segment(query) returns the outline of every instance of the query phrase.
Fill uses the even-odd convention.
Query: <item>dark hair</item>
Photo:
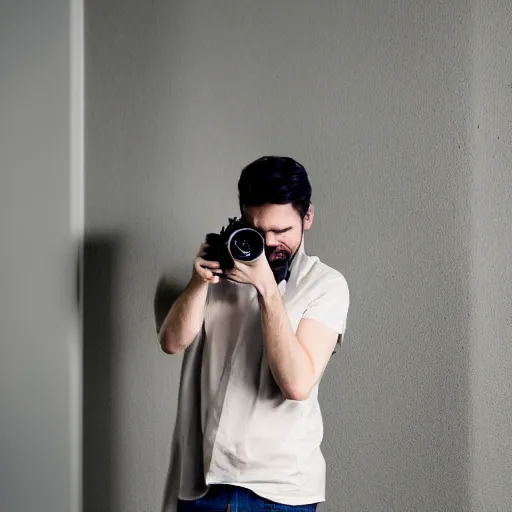
[[[312,190],[305,168],[291,157],[265,156],[249,164],[242,170],[238,184],[240,210],[243,215],[243,206],[261,206],[265,204],[291,204],[304,219],[310,205]]]

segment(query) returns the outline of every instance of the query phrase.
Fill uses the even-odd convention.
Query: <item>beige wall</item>
[[[506,394],[495,404],[488,399],[505,386],[510,359],[506,318],[489,332],[488,298],[502,315],[509,288],[481,287],[481,282],[498,282],[508,260],[501,248],[506,229],[490,231],[479,220],[505,207],[507,118],[494,113],[510,91],[495,82],[486,100],[486,65],[498,66],[491,49],[498,46],[483,2],[464,0],[450,2],[332,1],[105,2],[90,0],[86,4],[86,254],[85,371],[86,433],[85,489],[90,510],[134,511],[157,510],[163,490],[176,405],[181,358],[164,355],[157,346],[153,305],[155,287],[163,270],[177,288],[187,281],[193,256],[207,231],[216,230],[237,211],[236,182],[242,165],[264,154],[287,154],[301,161],[311,174],[317,223],[307,238],[307,249],[344,273],[351,287],[352,303],[344,346],[331,361],[321,387],[325,426],[324,452],[328,463],[328,502],[321,510],[470,510],[507,510],[511,491],[505,484],[506,455],[497,451],[512,421],[503,412]],[[499,151],[487,153],[496,121],[504,131]],[[479,135],[473,127],[479,111],[488,122],[487,135]],[[478,469],[489,448],[497,452],[485,472]],[[486,412],[495,418],[495,432],[486,431]],[[493,244],[492,266],[485,265],[487,243]],[[502,199],[496,204],[481,187],[485,184]],[[487,41],[489,53],[479,51],[479,37]],[[495,74],[504,84],[510,74],[503,70]],[[505,13],[504,2],[495,5]]]

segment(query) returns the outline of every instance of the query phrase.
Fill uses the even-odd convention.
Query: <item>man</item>
[[[318,384],[336,344],[344,333],[349,302],[349,292],[344,276],[304,252],[304,232],[311,228],[314,214],[311,198],[311,188],[305,168],[289,157],[263,157],[250,164],[242,171],[238,185],[241,214],[245,222],[263,235],[266,252],[252,263],[235,262],[234,268],[223,273],[219,263],[204,259],[206,247],[204,243],[194,261],[192,278],[182,294],[171,307],[159,332],[162,350],[171,354],[185,351],[179,394],[178,413],[172,445],[172,454],[164,510],[193,511],[221,510],[242,511],[285,510],[314,511],[317,503],[325,501],[325,462],[320,449],[323,427],[318,401]],[[284,262],[290,269],[279,276]]]

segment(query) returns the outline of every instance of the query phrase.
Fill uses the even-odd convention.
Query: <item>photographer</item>
[[[349,304],[349,292],[344,276],[304,251],[304,232],[311,228],[314,214],[311,198],[311,188],[305,168],[288,157],[262,157],[243,169],[238,183],[241,224],[231,223],[226,230],[202,245],[194,262],[192,279],[167,314],[159,334],[162,350],[171,354],[184,351],[177,417],[172,446],[172,454],[164,510],[192,511],[223,510],[243,511],[286,510],[314,511],[317,503],[325,501],[325,462],[320,449],[323,433],[323,425],[318,400],[318,384],[335,347],[344,332]],[[237,245],[229,235],[235,225],[250,228],[260,234]],[[260,255],[255,258],[236,259],[233,251],[238,247],[244,255],[256,250],[257,237],[262,239]]]

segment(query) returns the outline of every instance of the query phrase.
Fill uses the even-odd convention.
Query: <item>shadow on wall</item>
[[[183,290],[183,286],[179,285],[167,274],[163,274],[158,281],[154,298],[154,309],[156,328],[156,332],[159,332],[167,314],[175,300],[179,297]],[[174,438],[174,431],[171,437],[171,443],[169,451],[169,466],[162,497],[161,510],[165,511],[169,496],[172,494],[172,486],[179,480],[179,476],[172,471],[171,458],[173,454],[173,450],[172,441]],[[180,391],[182,384],[182,375],[180,375]]]
[[[154,310],[156,326],[156,332],[158,333],[162,325],[169,310],[174,302],[183,291],[183,287],[179,285],[167,274],[163,274],[158,281],[154,298]]]
[[[108,512],[113,510],[112,481],[113,467],[113,397],[112,389],[113,361],[112,357],[116,336],[116,310],[114,302],[117,271],[121,245],[121,237],[113,235],[86,235],[83,256],[84,260],[83,271],[84,288],[83,299],[83,467],[83,512]]]
[[[110,512],[116,508],[113,486],[116,471],[114,458],[115,440],[115,411],[116,407],[112,383],[116,373],[115,362],[115,347],[119,345],[119,316],[115,301],[119,294],[118,290],[120,261],[123,253],[123,238],[121,234],[88,234],[85,238],[83,254],[83,423],[82,467],[83,477],[83,489],[82,508],[83,512]],[[171,306],[182,291],[182,286],[176,284],[167,274],[163,274],[158,281],[154,298],[154,310],[157,333],[158,332]]]

